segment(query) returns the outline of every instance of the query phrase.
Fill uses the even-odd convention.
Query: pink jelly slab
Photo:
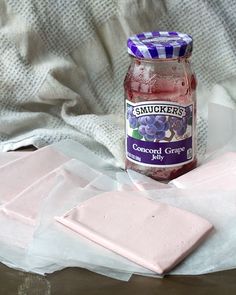
[[[56,217],[56,220],[87,238],[119,254],[140,265],[157,273],[161,274],[169,270],[190,253],[206,236],[212,228],[212,225],[206,220],[189,212],[161,203],[149,199],[132,192],[107,192],[86,201],[71,210],[62,217]]]
[[[99,173],[82,162],[72,159],[65,163],[44,176],[35,182],[24,190],[13,199],[9,202],[2,206],[1,210],[9,217],[20,220],[28,224],[35,225],[35,223],[39,214],[44,200],[48,195],[52,189],[58,185],[62,180],[72,187],[82,188],[89,184],[91,181],[99,175]],[[70,169],[74,170],[76,171],[71,172]]]
[[[69,158],[64,155],[51,147],[49,146],[33,152],[26,156],[11,162],[5,165],[0,168],[0,203],[4,203],[10,200],[23,190],[41,177],[62,164],[66,162]]]
[[[190,188],[195,187],[207,189],[218,189],[227,190],[236,189],[236,153],[232,152],[228,152],[202,165],[186,174],[179,177],[170,182],[172,184],[179,188]]]
[[[50,191],[56,184],[56,177],[58,170],[58,168],[52,172],[41,178],[30,186],[24,190],[19,194],[12,200],[6,204],[1,208],[5,213],[8,216],[12,218],[21,220],[25,223],[35,225],[37,215],[39,214],[42,202],[47,196]]]

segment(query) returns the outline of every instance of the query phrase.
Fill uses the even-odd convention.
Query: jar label
[[[158,101],[133,103],[127,100],[126,101],[126,157],[131,161],[140,165],[148,166],[169,167],[188,163],[192,161],[194,157],[193,134],[193,113],[193,104],[184,105],[176,103],[164,101]]]

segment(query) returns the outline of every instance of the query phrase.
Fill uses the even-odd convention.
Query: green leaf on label
[[[133,130],[132,135],[133,138],[138,139],[142,139],[142,137],[138,131],[138,129],[134,129],[136,130]]]
[[[192,125],[192,117],[189,117],[187,124],[190,125]]]

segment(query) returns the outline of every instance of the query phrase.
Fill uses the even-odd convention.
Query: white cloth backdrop
[[[31,144],[38,147],[67,138],[75,139],[106,158],[115,158],[122,167],[124,158],[123,89],[123,80],[130,61],[126,49],[126,39],[130,34],[153,30],[173,30],[182,31],[193,35],[194,43],[193,60],[200,86],[198,98],[199,104],[198,127],[199,132],[198,143],[199,153],[204,154],[207,135],[206,102],[211,100],[232,106],[236,93],[233,85],[236,78],[236,60],[235,56],[236,40],[236,18],[234,13],[236,9],[236,1],[183,0],[45,0],[0,0],[0,150],[4,151]]]

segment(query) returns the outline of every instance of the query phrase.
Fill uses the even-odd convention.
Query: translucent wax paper
[[[171,187],[167,184],[153,180],[153,179],[142,174],[138,173],[135,171],[128,169],[127,172],[128,175],[133,184],[134,185],[136,186],[138,190],[143,191],[158,189],[161,189],[167,188]]]
[[[213,158],[218,155],[220,155],[225,152],[232,151],[236,151],[236,109],[218,104],[210,103],[208,109],[208,134],[207,153],[206,157]]]
[[[162,185],[144,176],[132,171],[127,173],[101,159],[83,146],[73,141],[65,141],[51,146],[50,149],[65,155],[66,159],[36,178],[34,182],[46,189],[41,191],[38,186],[33,190],[33,181],[26,185],[16,194],[12,194],[10,202],[3,205],[0,214],[1,229],[0,234],[0,257],[2,262],[12,267],[42,274],[53,272],[69,266],[80,266],[117,279],[128,280],[133,273],[151,276],[157,276],[153,272],[139,266],[116,254],[81,237],[56,222],[54,216],[63,216],[66,212],[89,198],[95,197],[102,192],[124,189],[128,191],[127,187],[137,195],[148,196],[156,200],[193,212],[205,218],[214,225],[215,229],[206,241],[170,273],[177,274],[198,274],[227,269],[236,267],[236,237],[234,231],[236,224],[235,218],[236,214],[236,191],[214,190],[207,190],[206,185],[195,189],[179,189],[169,185]],[[49,179],[45,176],[65,165],[67,166],[56,176],[55,183],[49,189],[46,184]],[[46,164],[51,157],[47,157],[39,161],[39,157],[33,157],[32,166]],[[29,214],[30,194],[37,206],[39,211],[33,211],[33,215]],[[31,167],[27,168],[22,162],[24,169],[24,175],[30,175]],[[209,161],[215,154],[219,145],[215,144],[215,151],[209,155]],[[25,206],[22,206],[19,196],[25,197]],[[85,183],[81,182],[81,176],[85,176]],[[79,159],[77,163],[70,158]],[[38,197],[41,202],[35,202]],[[13,178],[9,172],[9,179]]]
[[[115,179],[116,175],[116,171],[117,172],[123,171],[120,168],[115,165],[114,161],[108,161],[101,158],[92,152],[84,146],[81,144],[75,141],[71,140],[64,140],[62,141],[52,145],[53,148],[62,153],[70,158],[74,158],[84,162],[88,165],[101,172],[102,173]]]
[[[6,164],[7,164],[12,161],[16,160],[25,156],[31,153],[32,152],[22,152],[18,151],[20,152],[0,152],[0,167]]]
[[[126,173],[126,171],[118,172],[116,173],[116,177],[118,185],[118,190],[123,191],[132,191],[134,190],[141,191],[145,192],[149,190],[158,189],[162,188],[162,189],[166,188],[170,188],[171,186],[167,184],[159,182],[149,177],[132,170],[128,169]]]

